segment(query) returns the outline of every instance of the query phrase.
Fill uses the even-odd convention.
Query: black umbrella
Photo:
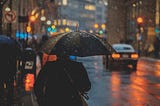
[[[84,32],[68,32],[70,33],[66,33],[58,35],[55,37],[51,38],[43,45],[41,47],[40,51],[48,54],[65,55],[71,55],[83,57],[86,56],[102,55],[106,55],[110,53],[107,49],[103,43],[100,38],[99,38],[95,35],[90,33]]]
[[[4,35],[0,35],[0,50],[1,50],[0,54],[3,58],[3,54],[5,56],[9,55],[9,56],[13,55],[14,56],[19,56],[22,51],[22,45],[15,39]]]

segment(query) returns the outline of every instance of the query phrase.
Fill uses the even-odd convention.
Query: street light
[[[104,30],[106,27],[106,25],[105,24],[101,24],[101,28]]]
[[[96,29],[100,26],[97,24],[98,23],[94,24],[94,28]]]

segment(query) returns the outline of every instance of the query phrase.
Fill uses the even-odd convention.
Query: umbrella
[[[22,51],[22,46],[18,41],[13,38],[3,35],[0,35],[0,48],[1,50],[0,55],[3,56],[4,55],[5,56],[9,55],[8,56],[12,55],[15,56],[19,56]]]
[[[65,33],[58,35],[55,37],[51,38],[48,40],[41,46],[40,51],[48,54],[65,55],[71,55],[83,57],[87,56],[102,55],[106,55],[110,53],[108,49],[106,48],[104,44],[101,40],[101,39],[96,36],[96,35],[89,33],[85,32],[81,32],[79,31],[77,32],[73,32]]]

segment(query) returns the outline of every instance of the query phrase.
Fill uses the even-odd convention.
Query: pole
[[[3,13],[3,8],[4,4],[9,0],[2,0],[4,1],[1,0],[0,3],[0,34],[3,34],[2,26],[3,22],[2,23]]]
[[[4,6],[0,5],[0,34],[3,34],[2,27],[2,22],[3,12],[2,11],[3,7]]]
[[[160,13],[159,8],[159,0],[156,0],[156,11],[155,18],[156,30],[158,30],[156,33],[157,38],[159,34],[159,18],[160,20],[159,14],[160,16],[159,11]]]
[[[10,36],[11,38],[12,34],[12,22],[8,23],[8,31],[7,36]],[[10,7],[10,11],[12,11],[12,0],[10,0],[9,7]]]
[[[155,19],[156,27],[159,27],[159,0],[156,0],[156,15]]]
[[[141,35],[140,31],[139,31],[136,36],[137,40],[137,48],[139,56],[141,55],[140,46],[141,39]]]

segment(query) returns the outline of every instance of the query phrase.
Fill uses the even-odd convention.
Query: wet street
[[[129,68],[119,68],[116,70],[109,70],[105,69],[102,63],[102,57],[100,56],[96,56],[92,57],[81,57],[77,58],[77,62],[78,61],[84,62],[83,63],[86,68],[92,85],[91,89],[88,93],[89,97],[89,100],[87,100],[89,106],[160,106],[160,78],[159,80],[160,74],[160,69],[159,64],[154,62],[154,66],[152,61],[147,62],[146,59],[142,59],[138,62],[137,71],[134,71]],[[33,92],[29,92],[24,94],[19,98],[21,102],[22,106],[38,106]]]
[[[89,95],[90,99],[87,101],[89,105],[90,106],[160,106],[160,81],[159,76],[160,78],[160,72],[157,72],[160,70],[156,70],[153,66],[146,65],[148,66],[143,65],[143,62],[139,62],[138,65],[137,71],[132,71],[132,70],[128,68],[124,68],[122,69],[120,68],[116,70],[108,70],[104,69],[102,62],[102,57],[98,56],[94,56],[96,57],[90,57],[78,58],[78,61],[82,61],[84,64],[88,72],[90,80],[91,80],[92,86],[91,90],[89,91]]]

